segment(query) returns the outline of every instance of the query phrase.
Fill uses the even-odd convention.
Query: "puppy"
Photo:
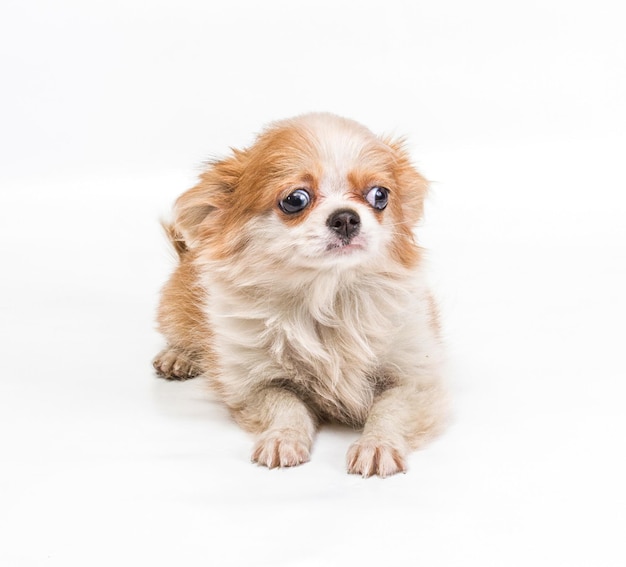
[[[440,370],[442,358],[436,306],[420,271],[422,252],[415,242],[413,229],[421,217],[428,183],[413,167],[401,143],[377,137],[358,123],[329,114],[310,114],[272,124],[251,147],[210,165],[197,184],[176,200],[173,222],[167,229],[181,260],[163,290],[158,315],[158,325],[168,344],[153,362],[158,374],[177,381],[199,375],[206,376],[240,425],[257,436],[251,460],[271,468],[294,466],[308,461],[316,430],[323,421],[341,422],[362,430],[362,436],[348,449],[347,472],[385,477],[406,470],[406,456],[436,432],[444,414]]]

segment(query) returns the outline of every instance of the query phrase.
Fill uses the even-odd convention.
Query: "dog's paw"
[[[252,462],[271,468],[295,466],[307,462],[310,455],[310,442],[306,436],[298,433],[297,431],[288,429],[283,429],[279,430],[272,430],[264,432],[259,438],[256,443],[252,454]]]
[[[406,472],[405,454],[402,451],[390,444],[377,440],[360,439],[351,446],[347,454],[347,463],[348,473],[353,474],[361,474],[364,478],[375,475],[384,478],[400,472]]]
[[[167,347],[158,354],[153,361],[153,365],[158,375],[169,380],[174,380],[183,381],[194,377],[200,374],[200,372],[189,359],[178,350],[171,347]]]

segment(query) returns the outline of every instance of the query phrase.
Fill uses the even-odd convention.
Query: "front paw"
[[[347,454],[347,463],[348,473],[353,474],[360,474],[365,478],[370,476],[377,475],[383,478],[401,472],[406,472],[405,453],[389,443],[379,440],[368,440],[362,438],[353,444],[350,448]]]
[[[306,436],[300,434],[296,431],[287,429],[281,430],[272,430],[264,432],[258,440],[253,451],[252,457],[252,461],[269,468],[284,467],[289,467],[298,465],[308,461],[310,454],[310,442]]]

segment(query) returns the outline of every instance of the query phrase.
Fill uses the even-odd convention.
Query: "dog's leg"
[[[402,383],[385,391],[375,400],[365,424],[362,436],[350,448],[347,455],[347,471],[352,474],[359,474],[365,477],[376,475],[383,477],[406,471],[406,458],[411,449],[417,448],[437,431],[445,414],[445,399],[442,388],[436,381],[419,381]]]
[[[211,346],[211,334],[205,319],[203,308],[207,295],[199,284],[196,270],[188,254],[181,256],[181,261],[162,290],[157,317],[159,329],[166,339],[168,344],[153,360],[153,365],[158,375],[170,380],[185,380],[195,377],[210,368]]]
[[[249,398],[251,402],[235,412],[235,416],[245,428],[259,434],[252,454],[252,461],[270,468],[295,466],[308,461],[313,440],[317,427],[316,418],[304,403],[292,392],[276,387],[267,387]]]

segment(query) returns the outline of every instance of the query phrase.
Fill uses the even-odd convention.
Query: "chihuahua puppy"
[[[267,467],[290,467],[308,461],[316,430],[321,423],[334,420],[363,430],[347,454],[347,472],[385,477],[406,470],[406,456],[436,432],[445,413],[440,374],[442,359],[437,308],[421,271],[422,253],[412,232],[421,216],[428,183],[414,168],[401,142],[378,137],[356,122],[329,114],[310,114],[272,124],[251,147],[210,164],[197,185],[176,200],[173,222],[166,228],[179,256],[179,263],[162,292],[157,323],[168,344],[153,362],[158,374],[177,381],[201,374],[207,378],[240,425],[257,436],[251,460]]]

